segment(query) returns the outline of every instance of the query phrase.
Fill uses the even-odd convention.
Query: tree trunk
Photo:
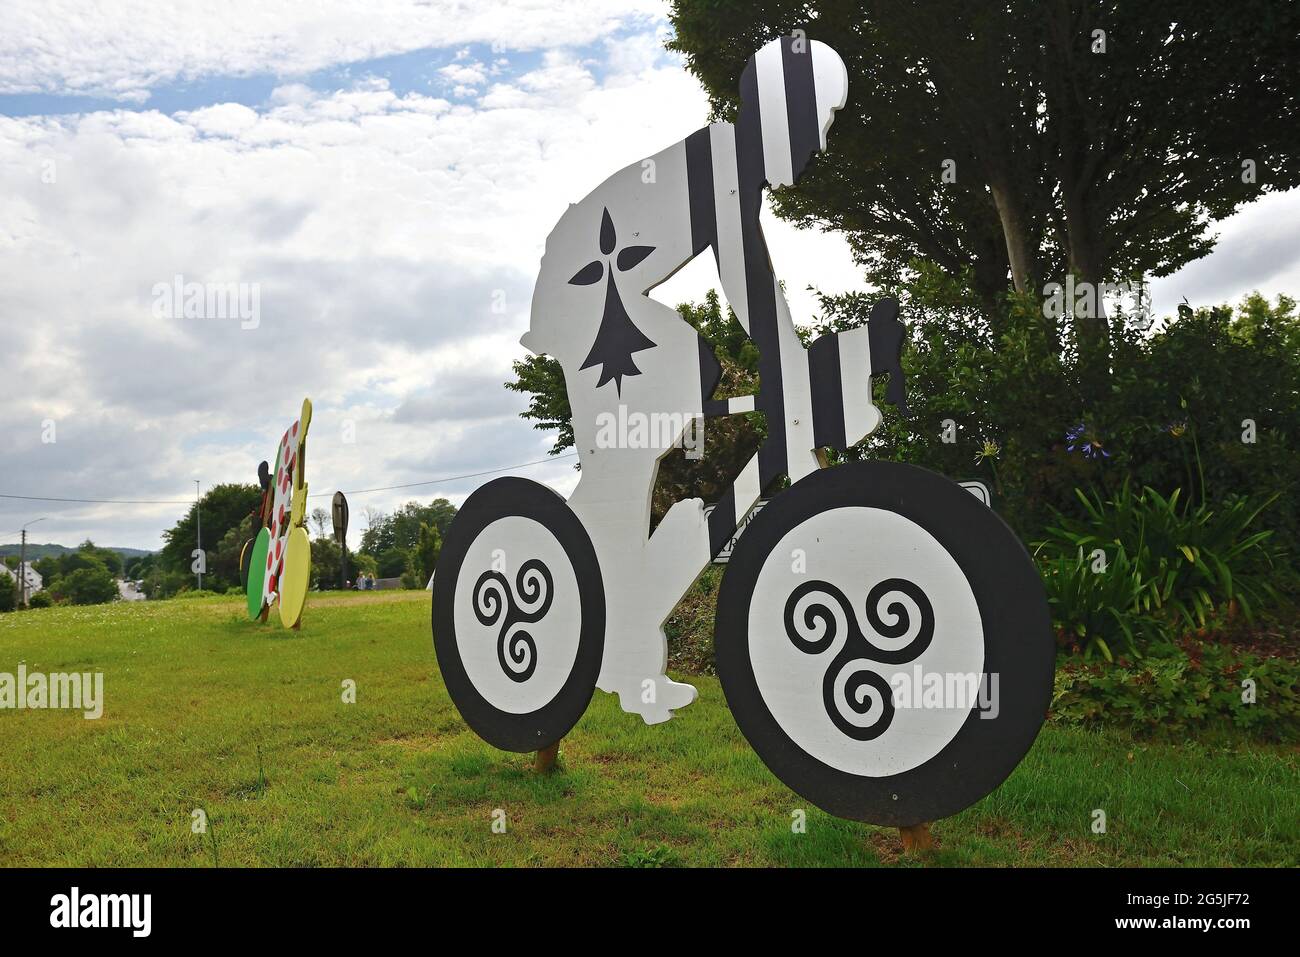
[[[999,217],[1006,244],[1007,254],[1015,290],[1020,293],[1032,292],[1033,274],[1036,270],[1036,250],[1032,248],[1024,213],[1014,191],[1002,183],[989,182],[989,186]]]
[[[974,254],[971,264],[975,294],[995,336],[1001,334],[1005,325],[1006,313],[1005,295],[1007,291],[1007,276],[1008,266],[1005,256],[1005,246],[991,229],[987,236],[973,237],[971,241]]]
[[[1109,384],[1109,336],[1104,303],[1100,287],[1104,276],[1102,240],[1093,227],[1096,218],[1079,189],[1068,189],[1065,193],[1063,206],[1068,242],[1068,267],[1076,278],[1076,285],[1084,281],[1092,286],[1095,309],[1092,315],[1079,315],[1075,311],[1073,325],[1079,350],[1080,376],[1086,404],[1091,405],[1101,400]]]

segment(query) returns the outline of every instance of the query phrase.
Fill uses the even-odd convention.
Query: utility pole
[[[19,567],[19,601],[20,607],[26,608],[28,603],[25,552],[27,534],[26,527],[46,519],[43,517],[29,522],[21,528],[20,562]]]
[[[195,482],[196,486],[196,546],[200,553],[198,557],[202,562],[201,526],[200,483],[196,478]],[[202,591],[202,571],[197,571],[198,586],[198,590]],[[204,565],[200,564],[197,567],[201,569]]]

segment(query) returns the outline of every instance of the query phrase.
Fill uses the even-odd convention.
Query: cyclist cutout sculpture
[[[898,303],[879,301],[865,326],[802,345],[766,248],[759,218],[764,186],[792,185],[820,150],[849,91],[846,67],[829,45],[797,35],[768,43],[742,72],[737,123],[716,123],[615,174],[564,213],[547,240],[523,346],[561,362],[582,474],[569,500],[520,477],[494,480],[471,495],[448,531],[433,580],[433,635],[439,663],[452,699],[475,732],[497,748],[536,751],[559,741],[583,715],[595,687],[617,694],[623,710],[659,724],[696,699],[696,689],[667,678],[663,621],[762,495],[788,479],[737,542],[722,584],[716,623],[716,664],[729,705],[749,743],[784,783],[833,814],[883,824],[911,824],[952,814],[996,788],[1033,743],[1051,697],[1053,653],[1046,603],[1036,570],[1017,538],[992,511],[954,483],[930,471],[895,463],[859,462],[821,470],[816,450],[849,447],[866,437],[881,420],[872,400],[871,376],[888,374],[887,399],[905,412]],[[651,498],[659,463],[685,429],[637,443],[607,441],[600,423],[634,419],[683,421],[751,411],[765,415],[766,441],[709,514],[699,498],[675,503],[651,534]],[[647,293],[706,250],[714,255],[725,298],[759,351],[759,393],[738,399],[711,398],[721,370],[705,340],[675,311]]]
[[[273,470],[264,460],[257,470],[263,497],[256,514],[257,536],[243,544],[240,557],[241,580],[246,594],[249,618],[265,622],[272,606],[279,604],[281,621],[285,628],[298,629],[311,579],[311,547],[306,525],[307,484],[305,480],[306,441],[311,421],[312,403],[304,398],[300,416],[284,433],[278,446]]]

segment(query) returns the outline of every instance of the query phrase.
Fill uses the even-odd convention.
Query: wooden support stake
[[[931,825],[927,822],[915,825],[900,827],[899,831],[903,846],[904,852],[928,851],[933,850],[933,840],[930,830]]]
[[[541,774],[551,773],[555,768],[561,742],[557,742],[535,753],[534,772]]]

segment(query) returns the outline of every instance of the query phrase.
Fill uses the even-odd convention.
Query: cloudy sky
[[[308,395],[314,403],[306,478],[324,507],[334,489],[361,490],[499,469],[545,459],[552,439],[518,418],[525,399],[502,388],[527,323],[531,287],[546,235],[563,210],[615,170],[679,139],[706,121],[707,99],[676,58],[665,53],[665,4],[651,0],[586,0],[582,3],[316,0],[311,3],[7,0],[0,50],[0,494],[84,499],[179,500],[194,496],[194,482],[250,481]],[[1270,197],[1222,224],[1217,252],[1153,287],[1157,308],[1235,300],[1251,289],[1300,295],[1300,194]],[[0,543],[16,541],[19,526],[42,515],[32,540],[155,548],[184,506],[84,504],[2,498]],[[810,283],[832,293],[862,285],[841,239],[768,222],[769,243],[799,319],[811,318]],[[157,286],[183,282],[245,283],[259,295],[259,320],[159,316]],[[457,502],[490,476],[350,496],[353,514],[444,494]],[[667,304],[697,298],[717,280],[707,256],[655,291]],[[518,470],[566,492],[575,479],[569,459]]]

